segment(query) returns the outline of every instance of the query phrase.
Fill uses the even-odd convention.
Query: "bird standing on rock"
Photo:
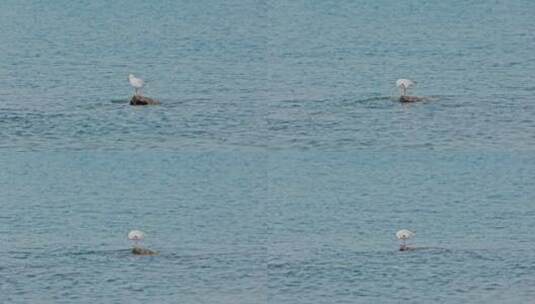
[[[130,84],[134,89],[135,91],[134,95],[131,99],[130,101],[130,105],[157,105],[161,103],[158,100],[154,99],[144,96],[142,96],[141,91],[145,83],[142,79],[136,77],[132,74],[128,75],[128,80]]]
[[[403,251],[411,249],[406,245],[406,240],[410,239],[411,238],[415,235],[415,233],[406,229],[401,229],[403,230],[399,230],[396,234],[396,237],[402,242],[400,245],[400,249],[398,250]]]
[[[409,88],[416,85],[416,82],[408,79],[399,79],[396,81],[396,85],[400,90],[400,94],[399,101],[403,103],[406,103],[429,100],[428,99],[427,97],[410,96],[406,94]]]
[[[128,233],[128,239],[134,242],[133,248],[132,249],[132,253],[136,255],[157,255],[158,253],[149,249],[145,248],[144,248],[138,244],[139,242],[143,241],[144,237],[145,236],[143,232],[139,230],[133,230]]]

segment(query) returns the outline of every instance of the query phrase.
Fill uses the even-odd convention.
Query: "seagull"
[[[128,233],[128,239],[135,242],[134,243],[136,246],[140,240],[141,242],[144,238],[144,234],[142,231],[138,230],[133,230]]]
[[[413,81],[408,79],[398,79],[396,82],[396,86],[400,88],[400,92],[401,96],[405,96],[408,88],[415,85],[417,83]]]
[[[141,79],[136,77],[132,74],[131,73],[128,77],[129,82],[131,86],[135,89],[135,95],[138,95],[138,93],[144,85],[144,81]]]
[[[406,244],[406,240],[407,240],[411,238],[416,234],[406,229],[402,229],[397,232],[396,235],[397,238],[402,241],[402,244],[400,244],[400,251],[406,250],[407,249]]]

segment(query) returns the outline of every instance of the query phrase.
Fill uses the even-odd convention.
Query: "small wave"
[[[383,101],[399,101],[400,96],[396,96],[392,95],[393,96],[378,96],[361,99],[354,101],[356,103],[365,103]],[[435,101],[446,98],[449,96],[437,95],[430,95],[428,96],[418,96],[423,99],[421,100],[424,102]]]
[[[379,101],[386,101],[394,99],[393,97],[389,96],[374,96],[376,97],[372,97],[361,99],[356,100],[355,103],[365,103]]]
[[[130,249],[111,249],[95,250],[91,250],[89,249],[87,250],[72,251],[65,254],[66,253],[62,250],[57,250],[54,252],[52,252],[52,254],[56,254],[62,256],[68,255],[73,256],[85,256],[89,255],[100,256],[106,256],[123,255],[127,254],[131,252]]]
[[[116,104],[121,104],[127,103],[131,102],[127,99],[111,99],[110,102]]]
[[[397,250],[400,252],[412,252],[419,251],[417,252],[424,251],[432,253],[446,253],[451,252],[451,250],[446,248],[438,247],[425,246],[421,247],[419,246],[415,246],[417,247],[408,247],[408,249],[403,251]]]

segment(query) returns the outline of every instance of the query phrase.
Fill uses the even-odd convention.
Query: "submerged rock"
[[[147,97],[138,95],[134,95],[130,101],[130,105],[157,105],[161,103],[157,100]]]
[[[399,100],[400,102],[405,103],[415,102],[427,100],[423,97],[411,96],[402,95]]]
[[[149,249],[139,247],[135,247],[132,249],[132,253],[135,255],[157,255],[158,253],[159,252],[153,251]]]
[[[401,245],[399,249],[399,251],[411,251],[416,249],[417,248],[406,246],[408,245]]]

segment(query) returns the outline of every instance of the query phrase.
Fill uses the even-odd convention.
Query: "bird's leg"
[[[404,239],[402,239],[402,243],[400,247],[400,251],[402,251],[406,250],[406,240]]]
[[[405,85],[402,85],[401,88],[402,92],[402,96],[405,96],[406,94],[406,89]]]

